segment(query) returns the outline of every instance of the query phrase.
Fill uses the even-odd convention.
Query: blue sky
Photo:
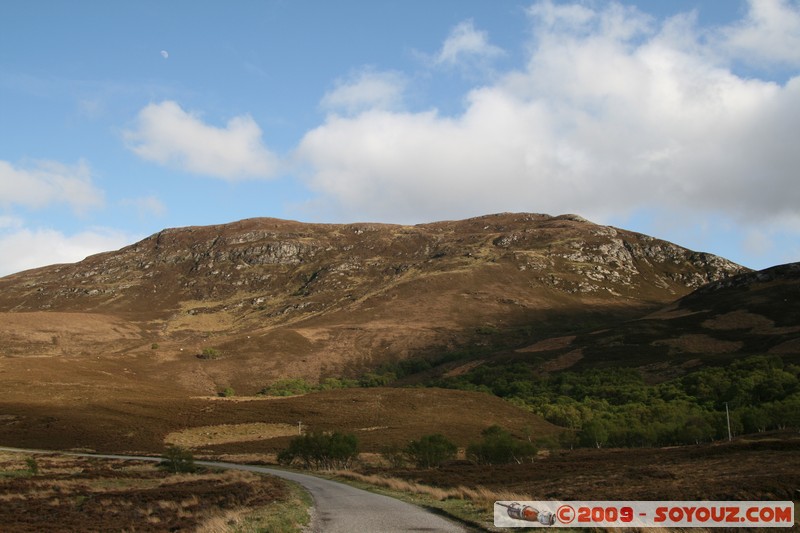
[[[90,254],[120,248],[167,227],[214,224],[261,216],[320,222],[420,223],[507,211],[573,213],[727,257],[755,269],[800,259],[800,3],[796,0],[602,2],[422,0],[384,1],[80,1],[11,0],[0,4],[0,275],[48,264],[77,261]]]

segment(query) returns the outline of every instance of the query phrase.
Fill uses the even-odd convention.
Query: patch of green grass
[[[3,471],[0,471],[0,479],[5,478],[22,478],[31,477],[32,473],[28,470],[7,470]]]
[[[292,533],[303,531],[310,521],[309,509],[314,505],[310,494],[299,485],[293,482],[285,481],[290,493],[285,500],[271,504],[245,516],[240,524],[233,530],[237,533],[259,533],[263,532]]]

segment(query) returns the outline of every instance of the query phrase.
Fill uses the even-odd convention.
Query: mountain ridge
[[[0,331],[0,339],[10,356],[84,357],[93,355],[140,360],[146,374],[167,380],[194,393],[207,392],[229,384],[251,392],[280,377],[301,377],[314,381],[331,376],[360,373],[380,364],[487,342],[487,332],[525,330],[528,339],[544,338],[584,320],[597,324],[613,323],[657,308],[709,282],[749,270],[717,256],[690,250],[646,235],[592,223],[576,215],[503,213],[456,221],[443,221],[411,226],[388,224],[312,224],[269,218],[247,219],[227,224],[166,229],[122,249],[91,256],[78,263],[40,268],[0,278],[0,313],[15,314],[15,327]],[[216,361],[200,360],[194,356],[211,347],[222,356]],[[72,335],[76,327],[86,335]]]

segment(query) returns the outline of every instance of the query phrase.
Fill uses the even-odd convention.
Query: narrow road
[[[373,493],[333,481],[305,474],[258,466],[209,461],[195,461],[199,465],[269,474],[296,482],[308,490],[314,500],[314,508],[311,532],[324,533],[417,532],[421,531],[463,533],[469,530],[421,508],[393,498]],[[161,457],[153,457],[80,453],[42,450],[34,450],[0,447],[0,451],[24,453],[53,453],[85,457],[159,462]]]

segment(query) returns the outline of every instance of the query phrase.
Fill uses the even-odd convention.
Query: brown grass
[[[540,370],[546,372],[553,372],[567,369],[571,367],[581,360],[584,357],[582,348],[580,348],[566,353],[546,362],[540,366]]]
[[[680,352],[696,353],[701,354],[713,354],[732,353],[738,351],[744,344],[740,341],[729,341],[717,339],[708,335],[702,334],[687,334],[677,338],[661,340],[652,343],[656,346],[664,345]]]
[[[241,442],[261,441],[281,437],[295,436],[299,433],[297,426],[283,423],[250,423],[248,424],[228,424],[194,427],[170,433],[165,437],[164,442],[168,444],[191,448]]]
[[[375,474],[366,474],[345,470],[333,471],[334,475],[341,478],[354,480],[372,485],[406,493],[423,495],[438,501],[456,499],[468,501],[480,508],[487,511],[492,509],[495,501],[502,500],[516,500],[521,501],[534,499],[529,495],[506,490],[491,489],[483,486],[469,487],[462,485],[450,488],[442,488],[415,482],[404,479]]]
[[[18,417],[7,424],[0,424],[0,442],[24,448],[64,449],[87,448],[100,452],[133,452],[162,453],[165,437],[176,432],[186,437],[189,446],[199,445],[204,454],[231,454],[276,453],[286,447],[291,437],[297,434],[297,422],[302,421],[303,430],[357,432],[362,451],[379,452],[387,446],[398,443],[402,445],[431,433],[442,433],[462,447],[467,446],[486,427],[496,423],[522,435],[523,428],[531,428],[538,437],[552,436],[561,430],[536,416],[498,398],[482,393],[440,389],[356,388],[326,391],[273,401],[224,402],[158,396],[100,403],[64,401],[62,405],[0,402],[0,411]],[[284,436],[259,431],[276,428],[285,431]],[[202,435],[214,432],[218,435]]]
[[[37,456],[40,474],[24,474],[24,454],[0,454],[0,479],[0,529],[17,532],[51,531],[56,523],[59,531],[118,531],[126,527],[136,531],[224,531],[208,524],[229,523],[237,517],[241,518],[262,508],[285,499],[287,492],[285,483],[279,479],[241,471],[204,472],[196,475],[183,474],[173,475],[158,469],[154,464],[56,456]]]
[[[529,346],[515,350],[519,353],[533,353],[566,348],[575,340],[576,336],[574,334],[569,336],[565,336],[546,339]]]

